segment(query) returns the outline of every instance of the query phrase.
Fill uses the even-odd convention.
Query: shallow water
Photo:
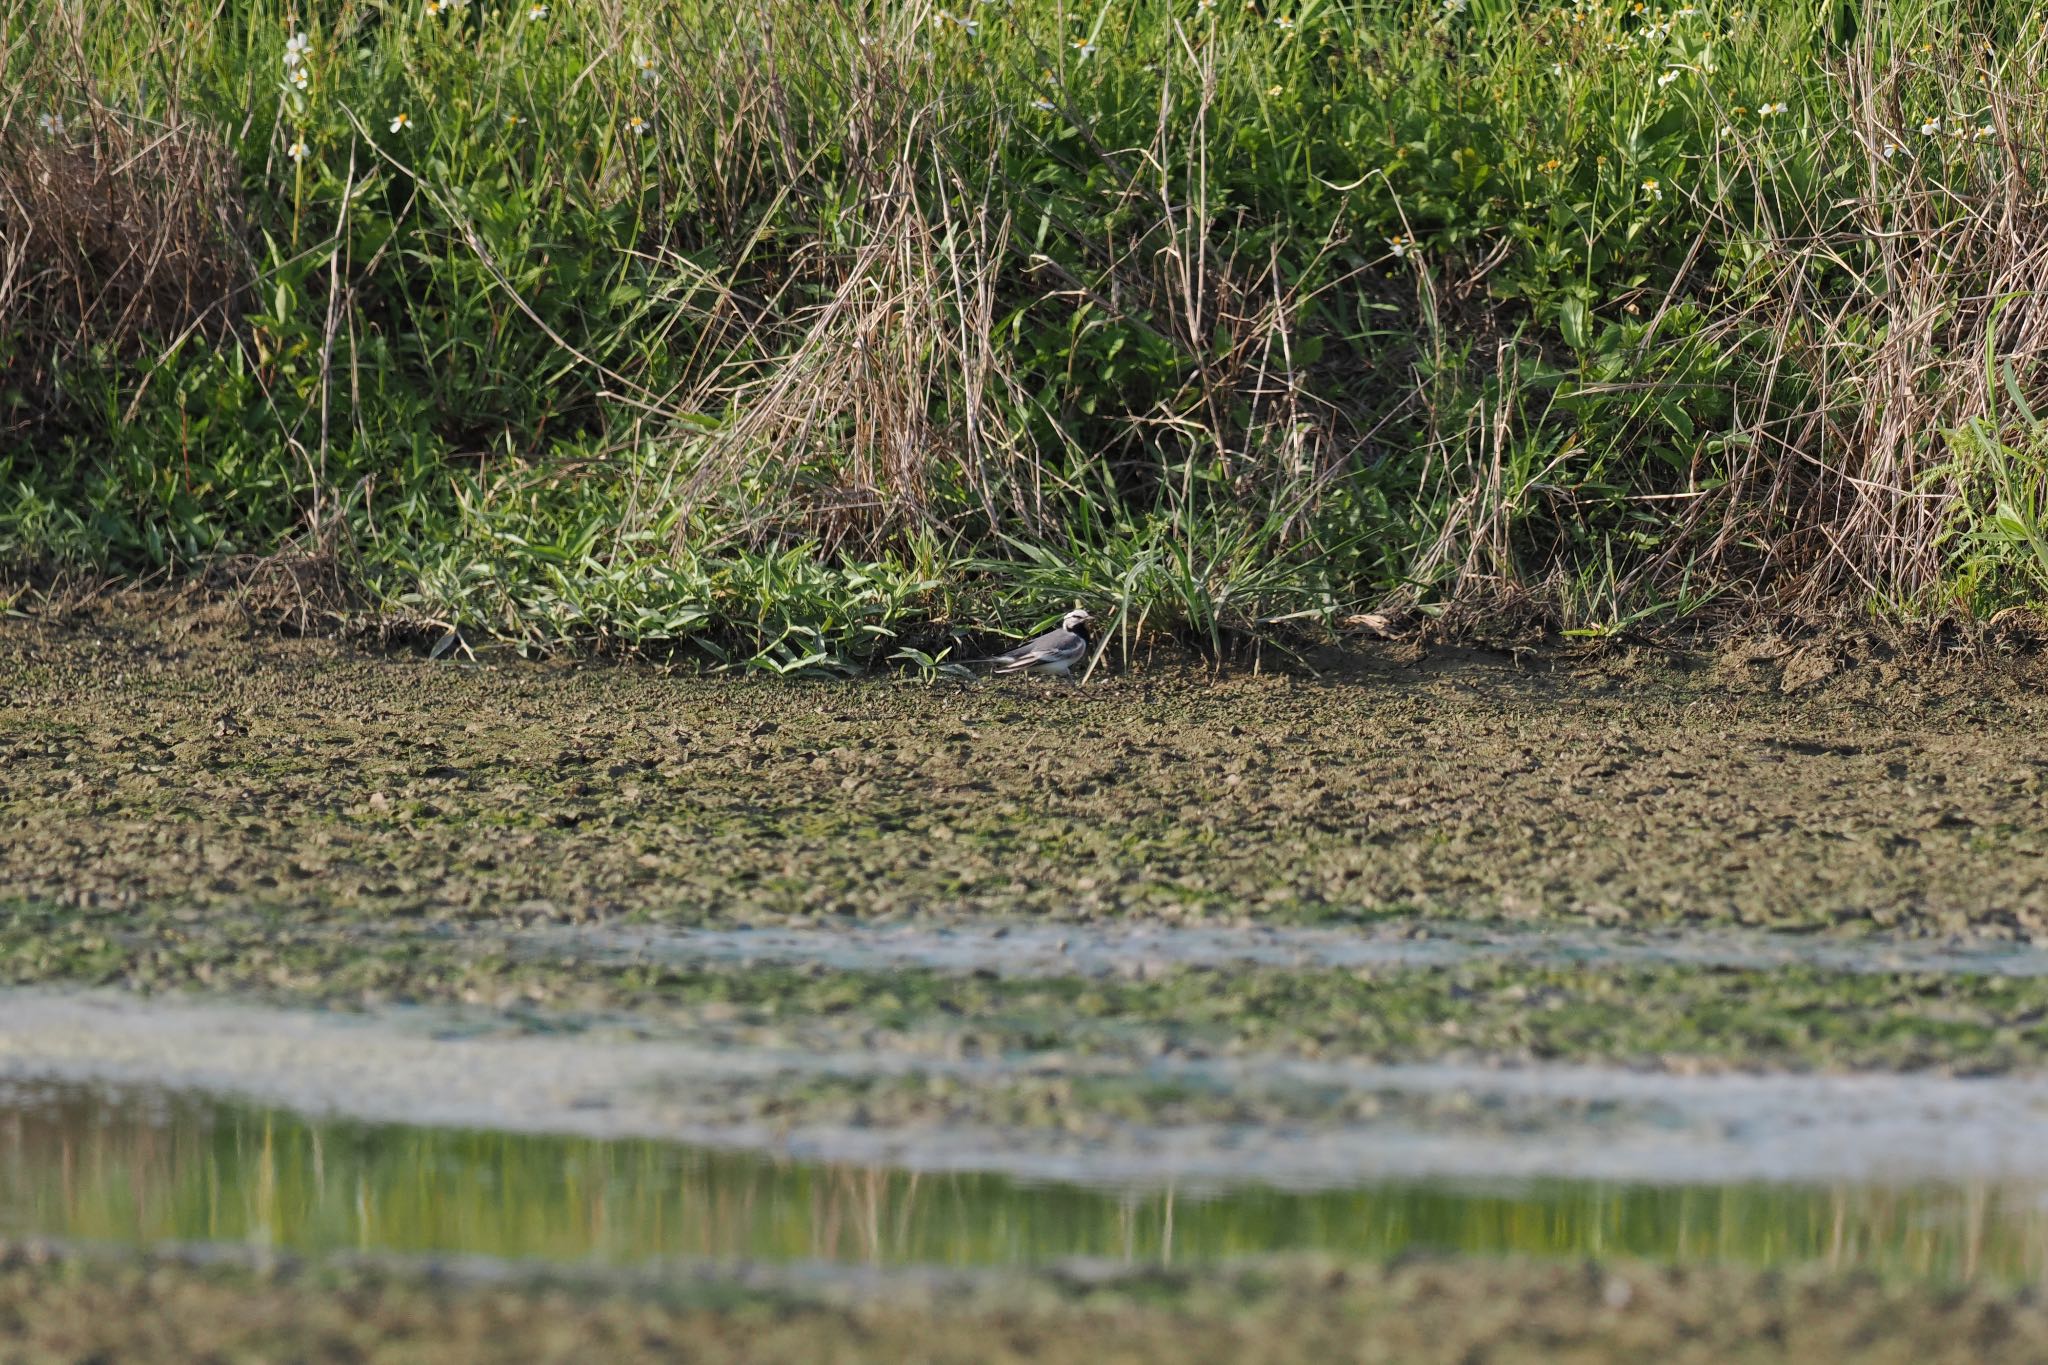
[[[986,1172],[1023,1180],[1220,1186],[1249,1181],[1298,1189],[1350,1189],[1366,1174],[1381,1180],[1553,1179],[1735,1185],[1758,1181],[1819,1186],[1989,1183],[2048,1187],[2048,1076],[1701,1074],[1614,1067],[1453,1062],[1389,1064],[1246,1053],[1230,1057],[949,1057],[894,1046],[757,1047],[704,1036],[641,1036],[628,1017],[580,1027],[519,1028],[496,1014],[421,1008],[355,1013],[32,989],[0,993],[0,1077],[11,1081],[171,1088],[371,1122],[680,1142],[940,1173]],[[1056,1084],[1116,1089],[1133,1103],[1061,1109],[1080,1123],[1033,1120],[967,1101],[1011,1087]],[[953,1092],[944,1106],[865,1113],[813,1102],[813,1093],[852,1083]],[[1156,1091],[1231,1102],[1174,1113],[1145,1098]]]
[[[1188,1191],[1027,1182],[995,1174],[909,1172],[871,1165],[799,1162],[648,1140],[609,1140],[327,1120],[181,1093],[17,1082],[0,1089],[0,1235],[147,1245],[202,1242],[306,1252],[432,1253],[622,1265],[668,1260],[1014,1267],[1085,1257],[1137,1263],[1192,1263],[1287,1251],[1375,1258],[1421,1249],[1551,1256],[1634,1256],[1675,1263],[1823,1264],[1947,1280],[1975,1276],[2040,1283],[2048,1271],[2048,1199],[2033,1185],[1647,1185],[1581,1180],[1505,1182],[1392,1181],[1311,1193],[1254,1186]]]

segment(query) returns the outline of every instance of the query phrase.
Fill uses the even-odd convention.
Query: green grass
[[[1166,632],[1219,652],[1235,633],[1326,626],[1360,607],[1532,601],[1558,629],[1599,636],[1711,610],[1824,604],[1906,616],[1991,615],[2048,591],[2038,519],[2048,467],[2030,410],[2048,329],[2046,36],[2027,5],[1982,5],[1355,3],[1132,0],[1073,9],[1045,0],[955,6],[567,0],[532,18],[526,5],[342,2],[308,13],[268,0],[219,12],[197,0],[0,0],[0,206],[27,226],[0,281],[0,554],[20,566],[140,570],[283,552],[329,564],[383,608],[528,644],[682,648],[719,663],[806,671],[930,657],[969,624],[1029,629],[1077,596],[1117,611],[1119,640]]]

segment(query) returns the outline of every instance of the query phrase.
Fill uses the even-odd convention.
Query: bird
[[[1077,608],[1065,614],[1059,627],[1045,633],[1006,653],[968,662],[991,666],[995,674],[1037,673],[1056,676],[1073,683],[1072,669],[1087,658],[1090,646],[1087,628],[1094,618],[1086,609]]]

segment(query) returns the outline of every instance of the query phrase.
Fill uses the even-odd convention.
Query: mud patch
[[[1925,1285],[1817,1269],[1794,1273],[1726,1267],[1668,1268],[1623,1260],[1571,1263],[1406,1257],[1390,1264],[1266,1263],[1207,1274],[1157,1269],[1113,1275],[1056,1271],[989,1281],[927,1272],[842,1274],[826,1285],[731,1267],[708,1285],[668,1272],[637,1283],[635,1292],[563,1278],[301,1263],[265,1254],[257,1271],[172,1255],[132,1261],[0,1246],[0,1318],[9,1324],[10,1351],[36,1365],[90,1359],[286,1359],[321,1362],[450,1360],[691,1362],[736,1365],[933,1361],[953,1365],[1096,1365],[1101,1362],[1390,1360],[1442,1365],[1480,1360],[1569,1361],[1577,1365],[1721,1365],[1730,1361],[1855,1359],[1863,1365],[2030,1365],[2048,1355],[2048,1315],[2029,1289]]]
[[[2030,940],[2048,931],[2048,697],[2009,680],[1831,679],[1788,697],[1707,671],[1655,666],[1534,674],[1472,656],[1407,667],[1373,661],[1344,678],[1131,676],[1067,690],[875,681],[831,685],[707,680],[612,666],[456,665],[122,619],[74,626],[0,621],[0,897],[86,910],[266,908],[337,919],[536,923],[642,916],[675,924],[732,925],[819,916],[955,915],[1294,923],[1416,914],[1656,925],[1714,923]]]

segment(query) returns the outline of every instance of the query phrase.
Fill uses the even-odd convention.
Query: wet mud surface
[[[0,897],[96,910],[270,906],[382,921],[650,919],[724,925],[819,915],[998,914],[1302,921],[1417,913],[1649,925],[1703,923],[2024,939],[2048,935],[2048,699],[2029,675],[1867,665],[1782,696],[1767,667],[1620,660],[1537,673],[1478,656],[1356,661],[1342,677],[1152,675],[1098,680],[1086,690],[888,680],[813,684],[668,676],[646,667],[452,664],[259,637],[210,617],[141,620],[118,613],[110,620],[0,622]]]
[[[7,1322],[10,1358],[32,1365],[92,1359],[287,1359],[315,1362],[411,1362],[429,1360],[780,1362],[1052,1362],[1400,1362],[1551,1361],[1598,1365],[1857,1360],[1872,1365],[1987,1365],[2039,1361],[2048,1351],[2048,1315],[2031,1291],[1986,1285],[1957,1290],[1811,1270],[1793,1274],[1733,1267],[1672,1268],[1627,1260],[1569,1263],[1412,1257],[1384,1266],[1310,1260],[1215,1275],[1159,1270],[1105,1277],[1069,1269],[989,1283],[955,1276],[853,1277],[825,1287],[795,1283],[739,1290],[724,1280],[694,1291],[672,1271],[634,1292],[608,1284],[494,1274],[467,1266],[323,1266],[265,1254],[257,1267],[159,1254],[138,1262],[95,1262],[75,1252],[0,1244],[0,1320]]]
[[[1083,1185],[1350,1188],[1362,1175],[1872,1183],[1880,1200],[1918,1180],[2036,1210],[2048,1053],[2048,697],[2040,667],[1873,660],[1819,670],[1783,649],[1700,659],[1513,660],[1449,652],[1359,655],[1318,677],[1165,672],[1095,680],[1086,690],[887,679],[832,684],[690,677],[640,665],[449,662],[251,633],[231,612],[126,598],[53,620],[0,619],[0,987],[0,1075],[37,1083],[170,1086],[320,1113],[602,1141],[668,1141],[871,1165],[879,1188],[976,1173]],[[269,1352],[289,1327],[307,1359],[661,1354],[682,1331],[704,1359],[900,1358],[913,1341],[931,1358],[1190,1359],[1189,1342],[1228,1343],[1217,1359],[1778,1359],[1795,1343],[1814,1358],[2037,1359],[2044,1328],[2030,1302],[1829,1274],[1767,1281],[1723,1265],[1686,1268],[1611,1270],[1467,1257],[1420,1269],[1388,1249],[1343,1270],[1208,1272],[1135,1291],[1005,1280],[1007,1299],[907,1304],[894,1289],[823,1301],[722,1277],[710,1307],[646,1293],[421,1282],[418,1272],[278,1280],[226,1267],[0,1260],[0,1310],[19,1358]],[[2047,1256],[2031,1224],[2021,1262]]]
[[[2048,914],[2048,702],[2029,674],[1867,664],[1787,697],[1768,671],[1732,658],[1690,666],[1623,659],[1536,674],[1487,658],[1359,659],[1342,678],[1132,676],[1087,688],[716,680],[608,665],[460,664],[258,636],[217,614],[0,624],[0,981],[205,990],[366,1009],[419,1001],[539,1015],[623,1015],[703,1045],[844,1051],[883,1044],[924,1054],[1618,1062],[1663,1068],[2032,1070],[2048,1053],[2048,988],[2033,941]]]

